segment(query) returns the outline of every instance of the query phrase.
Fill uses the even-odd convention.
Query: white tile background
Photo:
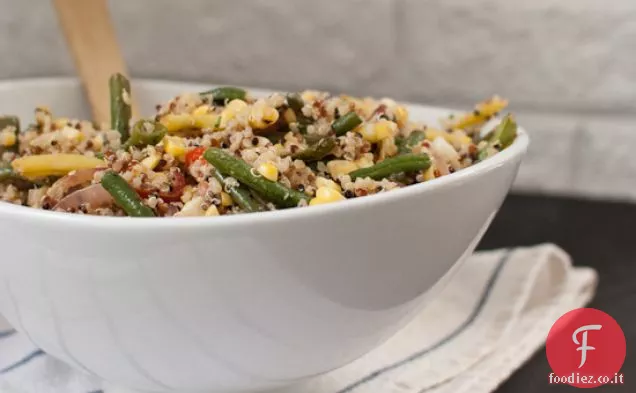
[[[515,185],[517,190],[636,200],[636,79],[636,0],[327,0],[110,0],[113,15],[133,76],[240,84],[291,90],[306,87],[394,97],[408,101],[465,107],[496,92],[510,99],[521,122],[531,134],[532,146]],[[73,74],[73,66],[64,45],[49,0],[0,0],[0,78]]]

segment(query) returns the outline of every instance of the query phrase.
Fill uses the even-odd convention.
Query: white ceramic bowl
[[[327,205],[255,214],[207,218],[133,219],[63,214],[0,203],[0,311],[12,324],[45,351],[75,367],[122,386],[147,391],[181,391],[244,392],[279,387],[342,366],[373,349],[403,326],[450,276],[462,258],[472,252],[508,192],[529,142],[522,130],[511,147],[484,162],[445,177],[384,194]],[[58,116],[90,116],[78,83],[70,78],[0,82],[0,109],[31,121],[34,106],[47,103]],[[132,90],[148,114],[155,104],[185,91],[199,91],[210,86],[140,80]],[[411,105],[412,119],[436,121],[446,110]]]

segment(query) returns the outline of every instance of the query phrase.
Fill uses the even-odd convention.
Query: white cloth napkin
[[[545,244],[533,247],[479,252],[468,258],[442,292],[404,329],[377,349],[347,366],[299,385],[284,389],[279,393],[481,393],[492,392],[543,345],[551,325],[565,312],[585,305],[593,296],[597,281],[596,273],[593,269],[572,266],[569,256],[557,246]],[[109,386],[94,378],[72,369],[38,350],[21,334],[13,332],[0,318],[0,393],[121,393],[127,390]]]

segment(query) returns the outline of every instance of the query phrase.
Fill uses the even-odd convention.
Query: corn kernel
[[[278,111],[274,108],[266,106],[261,106],[260,105],[252,107],[248,119],[250,126],[255,129],[264,129],[273,124],[278,120],[279,116]]]
[[[156,154],[152,154],[145,158],[141,161],[141,165],[151,170],[155,169],[159,163],[161,159],[161,155],[154,153]]]
[[[8,147],[16,145],[17,139],[15,132],[7,130],[0,132],[0,146]]]
[[[426,139],[432,141],[438,138],[443,138],[447,142],[453,145],[453,146],[458,147],[473,142],[462,130],[457,130],[452,133],[447,132],[431,128],[427,128],[425,132]]]
[[[190,115],[186,114],[167,114],[160,119],[161,124],[165,126],[168,132],[172,132],[179,131],[185,129],[192,128],[195,126],[194,121],[194,117]]]
[[[440,130],[429,127],[425,129],[425,138],[432,141],[438,137],[442,137],[446,138],[447,133]]]
[[[61,129],[67,126],[69,121],[69,119],[67,118],[57,118],[53,123],[55,129]]]
[[[390,98],[385,97],[380,100],[380,102],[389,108],[393,108],[398,105],[397,104],[396,101]]]
[[[195,195],[196,189],[191,185],[186,185],[184,188],[181,198],[181,201],[185,203],[191,200]]]
[[[165,151],[172,156],[179,159],[183,159],[187,151],[184,139],[179,137],[171,136],[167,136],[163,138],[164,147]]]
[[[405,127],[408,122],[409,116],[408,111],[405,107],[401,106],[396,106],[393,111],[393,113],[395,117],[396,122],[400,128]]]
[[[301,93],[301,97],[305,103],[316,101],[318,93],[317,91],[313,91],[309,90]]]
[[[478,104],[473,112],[464,115],[454,122],[448,125],[451,128],[458,128],[463,129],[473,127],[485,122],[488,119],[508,106],[508,101],[497,96],[495,96],[490,99]]]
[[[235,116],[234,112],[226,108],[221,112],[219,126],[220,129],[224,129],[227,128],[229,122],[235,118]]]
[[[319,187],[316,192],[316,197],[310,200],[310,206],[334,202],[346,199],[340,192],[329,187]]]
[[[316,186],[319,188],[330,188],[336,191],[341,192],[341,188],[337,183],[332,180],[322,177],[317,177],[316,180]]]
[[[206,213],[201,207],[203,201],[202,197],[197,196],[193,198],[189,201],[185,203],[183,207],[179,212],[174,215],[180,217],[201,216]]]
[[[92,144],[94,149],[99,150],[101,150],[103,146],[103,139],[101,135],[97,135],[91,139]]]
[[[398,147],[397,147],[393,138],[388,138],[380,141],[380,148],[378,154],[378,160],[381,161],[389,157],[395,156],[398,152]]]
[[[286,151],[286,150],[282,144],[278,143],[273,146],[276,152],[279,156],[283,156]]]
[[[327,187],[322,187],[324,188],[319,188],[316,192],[316,197],[323,200],[328,201],[333,201],[340,200],[344,199],[344,196],[343,196],[338,192],[337,191]]]
[[[248,107],[248,104],[244,101],[239,99],[235,99],[231,101],[226,105],[226,108],[231,110],[236,114],[240,113]]]
[[[359,133],[363,138],[364,139],[368,141],[372,139],[373,140],[375,140],[375,129],[371,123],[364,123],[355,128],[354,131]]]
[[[220,122],[223,119],[218,117],[220,116],[216,114],[205,114],[203,115],[198,115],[194,116],[193,121],[195,127],[197,128],[214,130],[219,128]]]
[[[261,164],[260,164],[257,169],[257,170],[262,176],[271,181],[276,181],[278,180],[278,176],[279,174],[278,169],[273,163],[269,162]]]
[[[234,201],[233,200],[229,194],[225,192],[221,192],[221,202],[222,206],[228,207],[233,205]]]
[[[435,165],[433,164],[424,172],[423,176],[425,181],[431,180],[435,178],[434,173],[435,169]]]
[[[81,132],[74,128],[70,127],[64,127],[61,132],[61,133],[67,140],[78,142],[82,140],[84,136]]]
[[[278,120],[278,111],[274,108],[267,106],[263,111],[263,121],[268,125],[276,123]]]
[[[211,217],[209,216],[218,216],[220,215],[218,209],[215,205],[211,205],[207,210],[206,209],[205,216]]]
[[[287,108],[284,112],[283,116],[286,123],[289,124],[295,123],[297,122],[297,118],[295,113],[291,108]]]
[[[389,120],[383,119],[376,123],[376,131],[378,136],[378,140],[383,140],[389,137],[396,135],[398,131],[397,123]]]
[[[397,133],[397,124],[391,121],[383,119],[375,123],[369,123],[361,126],[356,129],[362,136],[366,140],[372,143],[376,143],[394,135]]]
[[[357,160],[355,162],[358,168],[366,168],[374,165],[373,158],[373,154],[371,153],[365,153]]]
[[[355,162],[344,160],[332,160],[327,163],[327,168],[330,174],[333,178],[337,178],[342,175],[345,175],[353,171],[359,169]]]
[[[452,141],[448,141],[451,143],[456,147],[460,147],[460,146],[472,143],[472,139],[471,138],[467,136],[465,132],[459,129],[456,129],[451,133]]]
[[[236,118],[236,116],[247,108],[249,106],[242,100],[236,99],[229,102],[224,109],[221,114],[221,119],[219,124],[219,128],[225,129],[230,121]]]
[[[205,104],[197,107],[192,113],[192,115],[196,116],[200,115],[204,115],[209,113],[211,109],[211,108],[209,105]]]

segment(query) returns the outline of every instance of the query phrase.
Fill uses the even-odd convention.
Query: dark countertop
[[[627,344],[627,355],[622,371],[626,385],[603,386],[596,388],[594,392],[634,391],[632,378],[636,379],[636,354],[632,343],[636,342],[636,204],[582,200],[556,197],[509,195],[478,248],[485,249],[536,244],[544,242],[554,243],[566,250],[572,257],[575,265],[583,265],[593,267],[598,271],[600,280],[596,296],[589,306],[602,310],[616,319],[625,333]],[[545,349],[541,349],[533,358],[498,389],[495,393],[537,393],[546,391],[555,392],[581,392],[578,388],[562,385],[548,385],[548,376],[551,371],[545,355]]]

